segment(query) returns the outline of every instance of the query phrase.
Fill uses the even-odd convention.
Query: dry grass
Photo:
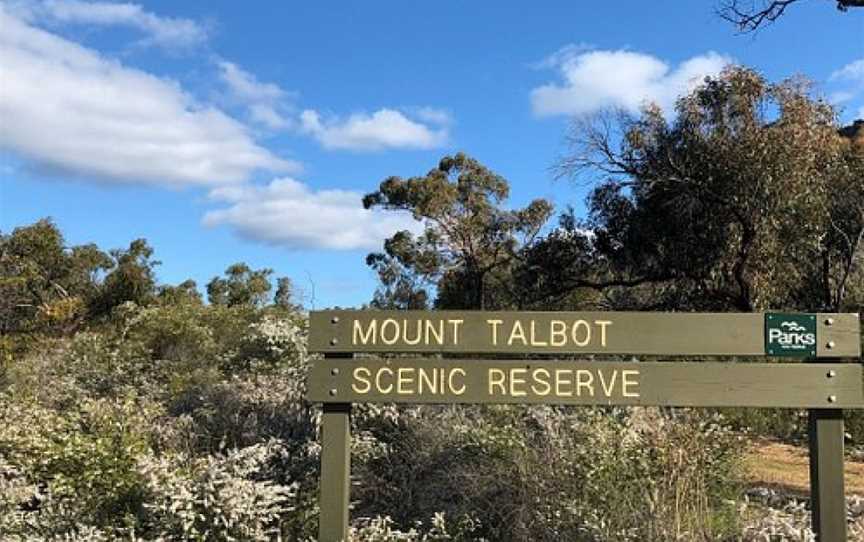
[[[745,460],[747,469],[747,484],[776,488],[792,494],[809,495],[809,457],[807,448],[789,445],[770,441],[759,441],[754,443]],[[864,463],[847,458],[845,462],[845,482],[847,494],[854,494],[864,496]]]

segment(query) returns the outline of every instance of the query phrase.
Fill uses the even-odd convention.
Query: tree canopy
[[[665,308],[748,311],[784,307],[837,310],[849,300],[850,277],[857,273],[856,286],[861,284],[859,260],[862,248],[864,196],[861,191],[864,163],[861,148],[840,132],[835,113],[827,103],[811,97],[806,83],[795,79],[772,84],[750,69],[730,68],[679,99],[671,119],[656,107],[648,107],[637,117],[620,112],[575,122],[569,138],[571,152],[559,162],[559,173],[577,178],[601,176],[588,198],[589,216],[583,227],[591,231],[592,243],[579,249],[591,252],[588,269],[552,259],[544,268],[573,270],[575,276],[562,278],[560,286],[651,286],[651,296]],[[600,281],[585,281],[585,272],[599,276]]]
[[[91,244],[71,247],[66,247],[63,235],[50,219],[42,219],[31,225],[18,227],[9,234],[0,234],[0,334],[30,330],[37,327],[64,328],[74,327],[87,315],[88,308],[104,293],[97,280],[100,275],[113,267],[113,262],[110,256]]]
[[[13,342],[18,346],[23,342],[14,338],[44,335],[68,335],[88,325],[108,321],[117,307],[130,302],[140,307],[154,306],[171,307],[199,307],[204,303],[195,280],[185,280],[176,285],[157,283],[156,268],[161,263],[154,259],[154,250],[145,238],[133,240],[126,249],[101,250],[94,244],[68,246],[61,231],[53,221],[47,218],[18,228],[7,234],[0,233],[0,355]],[[228,266],[224,277],[215,277],[206,285],[210,304],[227,307],[270,307],[271,269],[253,270],[243,262]],[[299,311],[292,282],[286,277],[279,277],[272,305],[283,311]]]
[[[509,187],[505,179],[463,154],[447,157],[425,176],[406,179],[390,177],[364,199],[364,206],[411,212],[424,226],[421,233],[399,232],[384,242],[384,251],[366,257],[382,282],[372,305],[389,308],[425,308],[432,298],[435,308],[584,308],[661,310],[752,311],[769,309],[842,310],[864,301],[864,271],[860,264],[864,247],[864,122],[842,130],[831,105],[812,96],[808,83],[796,78],[773,84],[751,69],[732,66],[680,98],[671,112],[648,105],[637,115],[617,110],[575,120],[568,136],[569,150],[556,166],[558,174],[590,185],[586,218],[578,219],[572,210],[560,215],[558,227],[542,231],[553,210],[548,202],[538,199],[521,209],[504,209]]]
[[[509,193],[509,182],[476,160],[462,153],[445,156],[436,167],[423,176],[409,178],[389,177],[381,183],[378,191],[366,195],[363,200],[364,207],[410,212],[423,226],[423,231],[416,235],[408,231],[400,231],[385,241],[384,252],[369,254],[366,263],[378,273],[382,285],[372,302],[374,306],[398,308],[425,308],[432,288],[438,293],[434,303],[436,308],[462,308],[477,309],[509,306],[518,302],[507,281],[500,280],[517,261],[523,248],[531,244],[551,214],[552,206],[547,200],[536,199],[523,208],[514,210],[503,208]]]

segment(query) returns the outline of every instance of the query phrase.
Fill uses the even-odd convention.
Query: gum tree
[[[363,200],[364,207],[410,212],[425,227],[418,235],[403,230],[385,241],[383,252],[369,254],[366,263],[378,273],[382,285],[373,301],[373,305],[394,308],[423,308],[432,290],[436,292],[435,307],[440,308],[482,309],[521,305],[509,279],[510,271],[521,257],[524,247],[531,244],[552,212],[551,203],[537,198],[521,209],[510,210],[503,207],[509,194],[509,182],[476,160],[462,153],[442,158],[438,166],[425,175],[411,178],[389,177],[380,184],[378,191],[366,195]]]
[[[828,104],[811,96],[806,82],[791,80],[773,84],[752,70],[737,67],[728,69],[679,99],[671,118],[652,105],[636,117],[625,113],[578,120],[569,136],[570,152],[559,164],[560,173],[596,183],[588,199],[590,215],[585,227],[592,231],[590,272],[597,278],[585,280],[586,267],[573,266],[575,275],[559,277],[556,288],[624,286],[630,288],[626,303],[639,305],[650,297],[661,308],[752,311],[772,307],[838,308],[845,302],[861,246],[861,152],[839,133],[836,115]],[[568,269],[567,262],[554,261],[556,252],[540,266],[539,280],[544,269]],[[647,292],[642,301],[631,296],[638,287]]]

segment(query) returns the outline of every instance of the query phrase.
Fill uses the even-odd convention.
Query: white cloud
[[[420,120],[432,124],[443,126],[447,126],[452,125],[455,121],[451,112],[446,109],[425,106],[423,107],[419,107],[412,110],[413,114]]]
[[[847,91],[837,91],[832,93],[828,96],[828,100],[830,104],[838,105],[842,104],[851,100],[855,97],[855,93]]]
[[[437,122],[426,122],[439,125],[435,128],[412,119],[397,110],[383,108],[371,114],[357,113],[350,115],[347,119],[333,118],[323,119],[319,113],[313,110],[304,110],[300,116],[301,131],[313,136],[327,149],[345,149],[359,151],[373,151],[387,149],[430,149],[443,146],[448,140],[448,128],[440,125],[441,114],[440,110],[427,110],[425,115],[428,120],[430,112],[435,112]]]
[[[266,186],[230,186],[213,189],[210,194],[211,199],[226,202],[229,207],[208,211],[202,221],[207,226],[230,225],[244,238],[289,248],[318,248],[338,250],[363,249],[380,249],[383,239],[400,230],[420,231],[420,223],[406,213],[362,209],[362,194],[353,191],[337,190],[313,191],[302,183],[290,178],[275,179]]]
[[[550,55],[538,62],[533,63],[528,66],[534,69],[539,70],[556,68],[566,62],[582,53],[595,49],[592,44],[584,43],[569,43]]]
[[[864,58],[856,60],[833,72],[829,77],[829,81],[856,81],[864,83]]]
[[[262,83],[252,74],[242,69],[234,63],[223,61],[218,61],[220,79],[226,84],[233,99],[247,105],[250,118],[255,122],[266,126],[272,129],[284,129],[292,124],[280,111],[285,108],[285,101],[289,94],[274,83]]]
[[[46,23],[79,24],[110,26],[125,26],[135,28],[147,35],[146,43],[168,48],[189,47],[201,44],[207,40],[207,30],[201,25],[191,19],[162,17],[146,11],[139,4],[107,2],[89,2],[78,0],[44,0],[40,2],[18,2],[11,4],[14,13],[32,22]]]
[[[546,84],[532,90],[531,100],[534,113],[540,116],[585,114],[609,107],[620,107],[634,112],[648,102],[656,103],[668,111],[678,96],[692,88],[707,76],[719,73],[724,66],[732,62],[730,58],[713,52],[691,58],[683,62],[673,69],[665,62],[650,55],[622,50],[613,51],[599,50],[585,52],[577,48],[563,49],[545,61],[545,65],[558,71],[563,81]]]
[[[859,58],[832,72],[828,79],[829,84],[836,89],[829,94],[829,102],[836,105],[845,105],[841,110],[844,114],[842,116],[844,120],[849,121],[856,119],[864,119],[864,105],[861,104],[864,97],[864,58]],[[854,111],[850,117],[848,111]]]
[[[277,157],[254,142],[244,126],[217,109],[200,106],[175,83],[105,58],[94,51],[32,26],[8,14],[0,3],[0,118],[4,127],[0,131],[0,148],[8,149],[41,166],[78,174],[125,182],[141,181],[178,186],[192,184],[211,185],[245,180],[255,169],[284,170],[296,169],[297,165]]]

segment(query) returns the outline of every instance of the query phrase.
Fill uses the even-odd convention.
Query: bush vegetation
[[[0,533],[4,540],[63,539],[198,540],[302,540],[314,537],[317,528],[318,408],[303,401],[308,356],[305,351],[305,319],[301,314],[276,307],[225,307],[190,304],[142,307],[126,302],[96,331],[81,331],[71,337],[43,337],[38,347],[17,359],[5,376],[0,407],[4,423],[0,428]],[[652,409],[580,409],[555,407],[413,408],[358,406],[354,418],[355,514],[358,540],[665,540],[690,534],[706,541],[734,533],[737,468],[742,445],[718,416]]]

